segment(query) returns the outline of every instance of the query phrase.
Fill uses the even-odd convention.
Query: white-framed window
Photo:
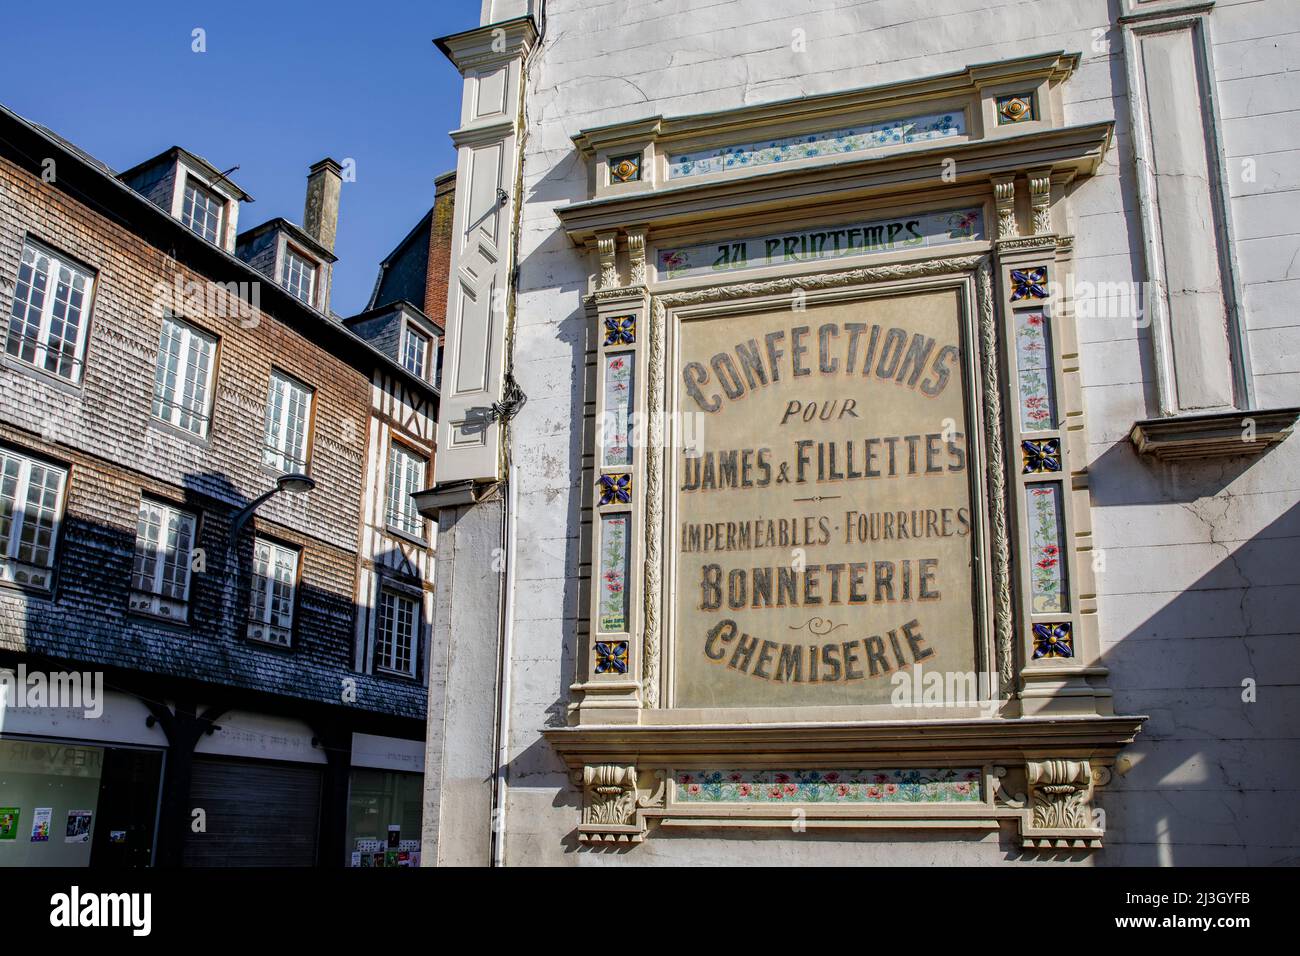
[[[290,247],[286,247],[281,283],[290,293],[308,305],[314,305],[314,292],[317,266],[313,262]]]
[[[268,395],[263,460],[264,465],[285,473],[305,473],[307,464],[307,442],[312,396],[311,388],[279,371],[272,371]]]
[[[0,581],[46,589],[51,587],[55,543],[62,514],[67,472],[65,468],[37,460],[7,449],[0,449]]]
[[[130,610],[175,620],[185,620],[188,605],[197,522],[196,515],[171,505],[143,498],[139,510],[135,558],[131,584]]]
[[[424,537],[424,518],[419,512],[412,494],[424,489],[428,460],[397,442],[391,442],[389,451],[387,492],[387,523],[392,528],[420,538]]]
[[[417,599],[386,588],[380,588],[376,628],[375,653],[375,667],[379,670],[411,676],[415,674],[417,643],[420,627],[420,607]]]
[[[186,180],[181,217],[183,224],[199,236],[215,244],[220,244],[221,226],[225,202],[215,193],[196,182],[192,177],[187,175]]]
[[[94,275],[81,267],[30,241],[26,241],[23,247],[6,339],[7,354],[74,384],[80,380]]]
[[[421,331],[406,323],[403,330],[402,351],[401,357],[403,366],[417,377],[423,380],[426,375],[430,345],[430,338]]]
[[[210,424],[216,338],[172,317],[164,317],[155,377],[152,412],[155,417],[199,436],[206,436]]]
[[[299,550],[266,539],[256,538],[254,544],[254,570],[250,593],[248,636],[253,639],[282,646],[291,644],[299,559]]]

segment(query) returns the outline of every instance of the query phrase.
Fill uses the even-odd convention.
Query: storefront
[[[421,860],[424,742],[354,733],[350,777],[345,865],[360,868],[420,866]]]
[[[0,700],[0,867],[89,867],[114,869],[148,867],[153,861],[165,739],[146,724],[147,712],[137,699],[110,691],[104,693],[93,717],[79,710],[18,706],[6,698]]]

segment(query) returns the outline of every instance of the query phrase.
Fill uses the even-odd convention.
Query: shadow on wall
[[[129,611],[128,599],[136,553],[135,501],[91,502],[98,492],[78,492],[77,483],[102,480],[88,469],[75,471],[58,549],[56,589],[52,600],[32,599],[23,629],[23,649],[49,658],[134,670],[337,705],[340,700],[341,673],[357,678],[359,695],[372,690],[386,712],[423,719],[425,702],[422,687],[406,696],[385,679],[369,689],[363,685],[376,680],[353,672],[355,606],[353,593],[355,557],[338,563],[313,541],[302,551],[304,567],[296,594],[292,647],[283,648],[259,644],[246,638],[255,520],[245,527],[236,553],[227,543],[231,517],[248,502],[222,473],[187,474],[181,500],[144,494],[147,500],[173,504],[199,517],[196,543],[203,556],[193,564],[186,619],[172,621]],[[92,512],[106,507],[124,512],[120,524],[109,525],[91,518]],[[306,540],[298,535],[277,537],[285,543],[300,547]],[[336,577],[338,588],[320,583]],[[259,512],[275,513],[269,504]]]
[[[247,501],[223,473],[187,474],[179,495],[154,496],[145,488],[144,499],[170,504],[198,516],[196,547],[203,553],[193,564],[185,619],[166,620],[130,609],[129,597],[136,557],[138,490],[88,466],[73,471],[57,554],[55,590],[51,597],[30,595],[10,627],[0,628],[0,667],[25,661],[30,671],[103,671],[105,688],[139,697],[162,725],[170,744],[164,769],[156,848],[158,865],[180,865],[189,822],[189,765],[195,742],[229,711],[242,710],[301,720],[311,727],[330,764],[323,777],[319,837],[307,840],[300,864],[341,862],[343,826],[337,807],[345,805],[352,732],[418,732],[426,713],[426,688],[422,680],[361,674],[354,669],[355,622],[365,610],[354,602],[356,553],[335,551],[298,535],[269,534],[284,543],[300,546],[302,572],[295,596],[292,644],[286,648],[259,643],[247,637],[255,528],[246,525],[236,550],[227,545],[232,517]],[[247,836],[247,819],[234,812],[209,816],[207,837],[236,849]],[[420,644],[417,675],[427,667],[427,642]],[[344,701],[345,682],[355,685],[355,698]],[[344,803],[331,797],[342,786]]]
[[[1109,667],[1116,712],[1149,715],[1143,731],[1123,755],[1110,784],[1099,792],[1099,804],[1107,813],[1107,845],[1097,862],[1114,865],[1282,865],[1300,860],[1300,801],[1300,763],[1295,757],[1300,712],[1300,503],[1271,520],[1253,518],[1270,507],[1269,495],[1243,479],[1240,492],[1225,490],[1238,478],[1272,458],[1271,475],[1284,474],[1278,455],[1296,452],[1281,445],[1261,457],[1179,465],[1142,461],[1127,442],[1115,446],[1090,466],[1094,508],[1141,507],[1140,519],[1154,530],[1151,545],[1126,545],[1115,548],[1099,576],[1103,639],[1102,663]]]

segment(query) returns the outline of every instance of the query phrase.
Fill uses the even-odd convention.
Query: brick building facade
[[[432,594],[432,526],[407,505],[432,468],[436,351],[405,363],[399,349],[419,350],[420,338],[370,344],[329,312],[328,279],[338,208],[338,165],[326,160],[312,169],[304,228],[278,219],[234,237],[238,205],[250,198],[198,157],[177,148],[119,177],[53,134],[6,111],[0,113],[0,293],[10,320],[0,370],[0,447],[5,457],[5,573],[0,595],[0,667],[29,673],[103,673],[102,713],[87,716],[14,698],[0,703],[0,804],[20,807],[19,827],[52,817],[50,849],[27,838],[0,865],[295,864],[390,865],[418,854],[419,792]],[[62,843],[65,814],[92,812],[85,845]],[[260,498],[287,472],[305,472],[313,487]],[[74,807],[61,805],[62,771],[77,766]],[[232,542],[232,522],[253,506],[257,508]]]

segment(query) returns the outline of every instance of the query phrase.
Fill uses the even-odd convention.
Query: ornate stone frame
[[[1043,80],[1043,118],[1023,134],[1014,125],[960,146],[969,171],[936,187],[927,149],[774,173],[665,189],[654,176],[560,211],[571,238],[593,252],[593,281],[587,307],[598,332],[612,316],[635,317],[637,388],[633,407],[643,430],[633,469],[637,572],[628,576],[633,610],[627,633],[628,673],[607,675],[593,670],[595,594],[581,644],[569,726],[544,732],[584,792],[584,811],[577,833],[582,842],[641,842],[653,821],[665,826],[928,827],[979,831],[1014,825],[1025,848],[1084,849],[1099,847],[1103,829],[1089,808],[1115,754],[1138,733],[1144,717],[1114,717],[1100,664],[1077,352],[1069,294],[1072,249],[1065,198],[1069,182],[1096,169],[1110,141],[1110,126],[1060,127],[1059,85],[1070,71]],[[705,713],[674,709],[666,673],[671,664],[665,588],[671,569],[665,488],[671,472],[664,454],[675,385],[667,379],[676,323],[684,317],[744,310],[797,291],[812,299],[904,293],[938,285],[962,288],[968,417],[981,439],[971,444],[973,504],[987,506],[977,553],[987,558],[979,620],[980,667],[993,673],[995,690],[980,707],[948,710],[939,718],[908,709],[883,717],[873,708],[743,708]],[[944,254],[911,252],[846,262],[758,268],[750,280],[661,280],[648,257],[657,243],[729,229],[752,235],[782,215],[822,223],[886,207],[933,208],[945,198],[983,206],[988,240],[959,242]],[[1013,315],[1026,307],[1023,277],[1042,269],[1045,287],[1027,294],[1052,322],[1051,384],[1060,406],[1050,438],[1059,442],[1058,463],[1049,475],[1022,473]],[[1021,500],[1028,482],[1058,485],[1069,600],[1066,611],[1046,618],[1031,611],[1025,554],[1029,544]],[[714,777],[724,771],[740,782],[790,774],[814,788],[853,774],[852,799],[823,802],[821,790],[794,791],[792,802],[747,802]],[[1038,659],[1032,628],[1042,622],[1069,625],[1073,654]],[[621,149],[656,133],[644,122],[599,131]],[[695,800],[685,776],[707,770],[718,800]],[[596,341],[595,415],[604,412],[600,372],[606,346]],[[901,102],[924,102],[926,80],[895,90]],[[890,802],[869,780],[891,786],[925,798]],[[1000,80],[1024,68],[1018,60],[979,68]],[[982,85],[976,94],[986,109],[1006,83]],[[755,122],[776,123],[781,104],[761,108]],[[947,789],[957,771],[965,775],[966,790]],[[592,537],[588,567],[596,567],[599,541]],[[589,477],[602,474],[598,456]]]

